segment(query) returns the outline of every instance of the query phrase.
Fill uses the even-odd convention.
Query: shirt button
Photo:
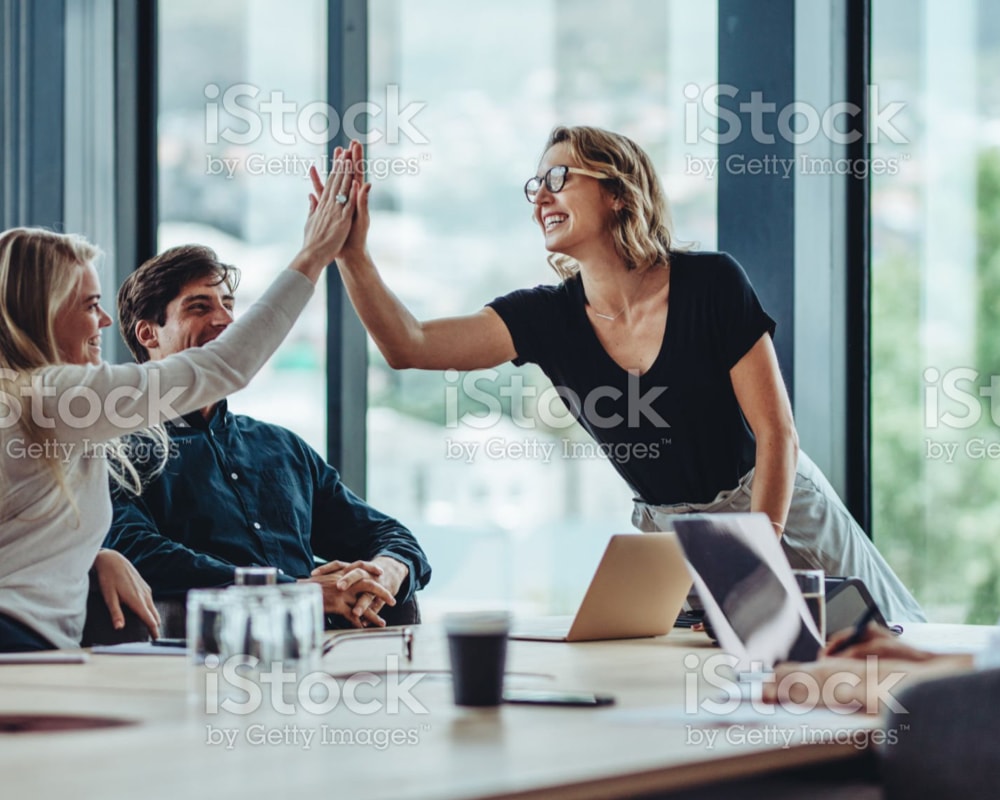
[[[236,472],[232,472],[230,475],[231,479],[235,481],[236,480],[238,480],[238,475]]]
[[[260,523],[254,521],[253,526],[255,530],[259,530],[262,528],[261,527]]]

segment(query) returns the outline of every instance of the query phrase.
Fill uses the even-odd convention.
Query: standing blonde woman
[[[324,191],[311,196],[303,247],[260,300],[213,342],[152,363],[113,365],[101,361],[100,330],[111,323],[101,306],[101,291],[94,263],[99,251],[81,237],[22,227],[0,234],[0,573],[0,651],[77,647],[83,629],[89,570],[112,521],[108,486],[109,462],[116,480],[130,486],[136,475],[116,439],[208,405],[245,386],[279,345],[312,294],[323,268],[334,260],[348,233],[359,193],[350,164],[341,155]],[[126,593],[152,628],[156,622],[146,587],[130,568],[119,571],[119,584],[134,583]]]
[[[767,514],[793,566],[824,568],[828,574],[861,576],[888,617],[895,620],[923,620],[919,606],[850,515],[818,468],[800,451],[791,410],[771,340],[776,324],[764,311],[742,268],[729,254],[678,250],[672,246],[666,201],[649,156],[627,137],[592,127],[558,127],[551,133],[536,173],[525,185],[525,193],[561,284],[511,292],[469,316],[418,321],[384,284],[366,248],[369,184],[361,188],[357,218],[337,264],[358,314],[391,367],[464,370],[493,367],[505,361],[537,363],[560,391],[564,403],[605,452],[636,495],[632,522],[643,531],[671,529],[671,517],[678,513],[759,511]],[[361,145],[353,143],[353,163],[361,163]]]

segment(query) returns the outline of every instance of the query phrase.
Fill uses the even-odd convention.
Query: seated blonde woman
[[[210,404],[245,386],[280,344],[310,297],[325,266],[335,259],[350,229],[358,191],[349,162],[341,155],[324,190],[310,197],[303,247],[260,300],[215,341],[153,363],[113,365],[101,360],[100,331],[111,323],[101,306],[101,289],[94,263],[100,251],[81,237],[19,227],[0,234],[0,600],[0,651],[78,647],[84,622],[89,570],[112,521],[107,475],[138,492],[137,475],[117,439]],[[145,585],[128,565],[114,560],[110,595],[122,597],[154,629],[156,622]]]

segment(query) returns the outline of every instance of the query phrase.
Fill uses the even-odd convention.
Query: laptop
[[[769,670],[780,661],[814,661],[822,646],[821,637],[794,578],[791,568],[767,516],[761,513],[680,515],[672,522],[706,615],[722,648],[738,659],[737,672]]]
[[[691,586],[691,579],[675,534],[671,533],[650,534],[615,534],[610,540],[575,616],[517,621],[509,638],[521,640],[574,642],[649,637],[666,634],[671,630]]]

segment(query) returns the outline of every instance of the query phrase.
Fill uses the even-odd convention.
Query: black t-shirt
[[[755,441],[735,397],[728,371],[749,351],[765,332],[773,336],[775,323],[764,311],[742,267],[726,253],[677,252],[672,254],[667,322],[660,352],[649,370],[641,376],[622,369],[607,353],[586,316],[584,287],[578,276],[559,284],[512,292],[489,303],[508,327],[518,355],[513,364],[537,363],[559,391],[563,401],[642,500],[654,504],[710,502],[720,491],[733,488],[754,463]],[[583,445],[566,442],[563,446],[564,457],[588,454]]]

